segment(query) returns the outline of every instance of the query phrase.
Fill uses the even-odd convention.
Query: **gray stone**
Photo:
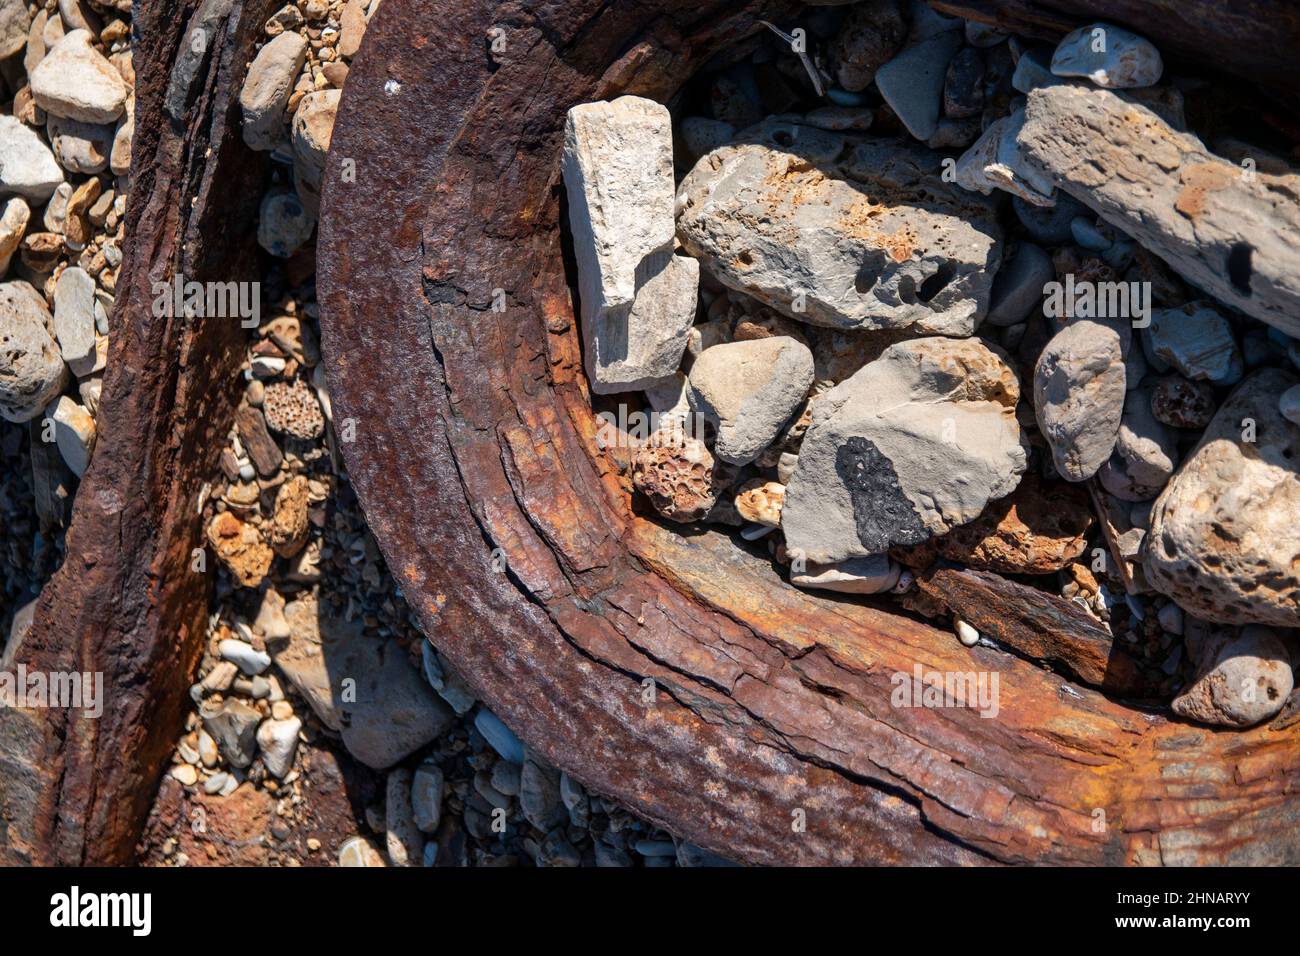
[[[1115,89],[1149,87],[1158,82],[1163,71],[1163,65],[1159,52],[1149,41],[1127,30],[1110,24],[1095,23],[1074,30],[1061,40],[1052,58],[1051,69],[1055,75],[1065,77],[1083,77],[1100,87]]]
[[[781,520],[791,557],[824,564],[886,552],[891,546],[916,544],[977,518],[988,502],[1013,492],[1027,463],[1015,412],[1020,390],[1013,371],[1003,359],[975,339],[924,338],[897,343],[843,382],[818,397],[785,496]]]
[[[897,115],[912,136],[920,140],[928,140],[935,133],[941,110],[945,78],[949,62],[962,44],[962,35],[949,29],[906,49],[875,73],[875,82],[880,94]]]
[[[989,311],[985,321],[990,325],[1004,327],[1018,324],[1033,314],[1036,308],[1040,309],[1045,285],[1056,278],[1052,260],[1042,248],[1032,243],[1021,243],[1009,265],[1000,270],[994,283]]]
[[[525,757],[525,748],[519,738],[493,713],[485,708],[480,708],[474,719],[474,726],[501,758],[512,763],[523,764]]]
[[[1297,383],[1294,374],[1267,368],[1252,373],[1240,383],[1214,417],[1195,449],[1190,453],[1153,507],[1150,537],[1143,557],[1148,583],[1200,619],[1227,624],[1260,623],[1292,628],[1300,618],[1300,581],[1294,563],[1300,549],[1300,426],[1281,416],[1277,397]]]
[[[1072,238],[1071,221],[1088,208],[1066,193],[1058,190],[1055,195],[1056,202],[1054,206],[1041,206],[1026,201],[1017,196],[1012,198],[1012,207],[1017,217],[1033,239],[1046,246],[1055,246],[1070,242]]]
[[[739,465],[749,463],[768,447],[806,396],[813,380],[813,357],[807,347],[787,335],[717,345],[702,353],[692,367],[689,379],[689,399],[692,410],[718,429],[713,455],[723,461]]]
[[[850,7],[831,49],[831,59],[836,78],[843,89],[852,92],[860,92],[870,86],[880,68],[899,52],[908,35],[908,24],[899,0],[867,0]]]
[[[568,813],[562,802],[560,792],[560,774],[557,769],[548,765],[530,751],[522,763],[519,798],[520,808],[526,820],[541,831],[546,832],[567,820]]]
[[[1231,385],[1240,380],[1244,372],[1244,362],[1229,321],[1213,303],[1204,300],[1188,303],[1178,308],[1157,310],[1152,313],[1150,326],[1146,330],[1149,346],[1156,356],[1192,381],[1206,381],[1216,385]]]
[[[1300,425],[1300,386],[1293,386],[1285,391],[1279,398],[1279,412],[1290,422]]]
[[[39,134],[14,117],[0,114],[0,191],[18,194],[35,203],[41,203],[48,199],[63,181],[65,175],[54,155],[43,141]]]
[[[424,837],[416,823],[412,803],[412,773],[408,768],[398,767],[389,772],[386,782],[385,823],[385,841],[389,860],[394,866],[403,867],[421,865],[423,860]]]
[[[1032,90],[1018,141],[1028,160],[1048,171],[1055,182],[1217,300],[1292,335],[1300,335],[1300,271],[1295,268],[1295,249],[1300,246],[1300,204],[1293,199],[1300,189],[1300,178],[1258,172],[1246,177],[1241,168],[1209,153],[1198,138],[1175,130],[1148,108],[1118,93],[1077,85],[1062,85]]]
[[[1145,501],[1156,497],[1173,475],[1179,461],[1177,433],[1155,418],[1152,412],[1151,387],[1145,386],[1128,392],[1114,451],[1109,461],[1099,470],[1098,477],[1103,487],[1118,498],[1130,502]]]
[[[271,663],[271,657],[263,651],[258,651],[244,641],[232,638],[221,640],[218,646],[218,652],[221,658],[235,664],[245,675],[252,676],[264,673]]]
[[[117,127],[111,125],[86,123],[78,120],[62,118],[51,115],[48,120],[47,127],[55,158],[62,167],[72,173],[93,174],[101,172],[108,167]]]
[[[246,768],[251,764],[257,752],[256,731],[262,719],[258,711],[238,699],[228,698],[216,706],[204,705],[200,712],[204,728],[216,743],[221,755],[233,768]]]
[[[1050,446],[1057,471],[1069,481],[1083,481],[1097,472],[1111,455],[1117,438],[1126,397],[1126,375],[1121,334],[1110,324],[1089,319],[1074,320],[1049,341],[1036,363],[1034,382],[1034,409],[1041,433]]]
[[[1051,48],[1035,47],[1024,51],[1017,62],[1010,82],[1014,89],[1025,94],[1036,88],[1058,84],[1064,82],[1051,72]]]
[[[292,125],[292,138],[295,160],[295,169],[318,196],[321,186],[336,113],[341,94],[341,90],[320,90],[309,93],[301,99],[294,114]]]
[[[980,117],[984,108],[984,83],[985,65],[983,56],[977,48],[965,47],[957,52],[949,62],[943,89],[943,111],[946,116],[956,119]]]
[[[626,95],[612,102],[587,103],[570,109],[566,124],[562,165],[578,272],[580,307],[588,378],[593,391],[602,394],[643,389],[674,373],[680,364],[696,309],[699,263],[673,254],[673,189],[671,119],[666,106],[646,99]]]
[[[445,782],[444,773],[436,764],[426,762],[417,767],[412,777],[411,798],[414,819],[417,826],[423,833],[432,834],[437,830],[441,819],[441,807]]]
[[[316,217],[304,204],[296,190],[281,188],[269,189],[261,201],[257,237],[259,245],[271,254],[280,258],[288,258],[310,238],[316,225]]]
[[[28,30],[32,20],[24,0],[0,0],[0,59],[7,59],[26,47],[28,36]]]
[[[273,38],[262,47],[250,65],[240,95],[243,137],[248,146],[256,150],[271,151],[281,145],[285,137],[284,116],[288,101],[307,55],[308,42],[306,37],[295,31],[287,31]]]
[[[683,181],[678,194],[678,233],[685,247],[719,281],[768,305],[787,316],[809,324],[848,329],[912,328],[916,334],[971,335],[985,311],[1002,238],[992,203],[943,181],[940,156],[923,147],[886,140],[860,141],[826,131],[776,122],[746,130],[737,144],[716,151],[696,165]]]
[[[64,270],[57,281],[54,292],[54,330],[64,359],[77,376],[89,374],[96,360],[95,316],[94,312],[95,280],[81,268],[73,266]]]
[[[845,593],[874,594],[889,591],[898,581],[901,571],[900,566],[891,560],[887,554],[876,554],[831,564],[806,564],[802,572],[791,571],[790,582],[798,587],[821,589]]]
[[[964,25],[966,42],[972,46],[979,48],[987,48],[996,46],[1008,39],[1008,34],[1003,32],[992,26],[973,20],[967,20]]]
[[[56,343],[47,328],[53,322],[43,297],[26,281],[17,280],[0,284],[0,413],[10,422],[25,422],[37,417],[59,393],[67,382],[67,369]]]
[[[118,69],[91,45],[91,34],[82,28],[68,33],[51,49],[32,73],[29,80],[35,103],[50,115],[95,124],[113,123],[123,114],[129,90]]]
[[[1236,636],[1222,631],[1201,641],[1197,655],[1198,671],[1193,681],[1172,703],[1172,709],[1180,716],[1205,724],[1240,728],[1256,725],[1279,712],[1291,694],[1294,679],[1287,646],[1274,631],[1259,626],[1247,626]]]
[[[82,476],[89,464],[96,440],[96,428],[94,419],[85,409],[67,396],[60,396],[47,411],[48,418],[54,423],[56,444],[60,454],[70,470],[78,477]]]
[[[695,116],[683,119],[679,128],[683,148],[691,160],[695,161],[715,149],[728,143],[735,136],[736,130],[733,125],[716,119]]]
[[[451,725],[452,714],[408,661],[405,651],[394,641],[364,638],[343,648],[346,652],[330,670],[337,688],[344,677],[355,680],[355,701],[344,695],[335,696],[343,725],[342,738],[349,753],[374,770],[389,767],[443,735]]]

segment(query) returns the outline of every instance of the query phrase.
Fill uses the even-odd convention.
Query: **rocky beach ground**
[[[872,1],[816,8],[716,63],[667,106],[628,96],[569,111],[563,168],[575,253],[588,376],[607,425],[603,443],[624,448],[629,479],[652,514],[734,536],[738,547],[765,549],[794,587],[859,595],[890,594],[903,609],[948,621],[958,640],[1026,652],[1006,627],[984,634],[945,605],[926,582],[938,568],[962,567],[1007,577],[1079,606],[1135,668],[1121,695],[1157,702],[1190,721],[1227,728],[1290,722],[1300,592],[1299,351],[1295,137],[1253,115],[1223,116],[1213,82],[1167,69],[1155,44],[1111,23],[1084,25],[1052,46],[939,14],[922,2]]]
[[[647,518],[766,556],[794,589],[933,619],[960,641],[1025,656],[1137,705],[1211,728],[1288,727],[1300,717],[1292,670],[1300,654],[1300,300],[1300,134],[1262,109],[1228,107],[1212,80],[1166,64],[1155,44],[1112,23],[1089,24],[1051,45],[939,14],[921,1],[863,0],[813,7],[719,55],[667,104],[629,95],[572,109],[557,168],[576,265],[572,279],[592,403],[606,424],[600,436]],[[241,401],[200,505],[216,587],[192,702],[138,852],[151,865],[540,866],[700,866],[726,862],[583,787],[523,744],[418,631],[349,483],[321,359],[315,240],[326,156],[349,65],[381,0],[302,0],[270,16],[239,97],[243,142],[270,159],[257,232],[266,267],[244,364]],[[0,424],[4,632],[19,633],[39,589],[58,565],[77,484],[93,456],[122,240],[133,117],[129,3],[121,0],[0,1]],[[964,568],[991,599],[986,613],[956,613],[944,590]]]

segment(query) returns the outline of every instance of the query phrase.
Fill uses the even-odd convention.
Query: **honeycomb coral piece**
[[[320,436],[324,429],[324,418],[316,398],[311,389],[300,379],[289,383],[277,382],[266,387],[262,406],[267,424],[272,430],[303,440],[311,440]]]
[[[682,432],[660,431],[637,451],[632,462],[632,479],[635,488],[646,496],[656,511],[670,520],[686,523],[702,519],[715,505],[720,483],[713,457],[703,442]]]

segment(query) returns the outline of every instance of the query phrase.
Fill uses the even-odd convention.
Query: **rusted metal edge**
[[[266,160],[243,146],[236,100],[253,46],[272,5],[268,0],[192,0],[136,5],[133,34],[136,77],[136,117],[123,264],[118,283],[94,458],[78,489],[66,543],[66,560],[40,594],[32,627],[19,647],[6,648],[6,668],[24,664],[29,671],[103,674],[103,715],[95,720],[79,710],[0,710],[0,859],[7,863],[128,864],[184,715],[185,691],[202,652],[214,561],[205,573],[191,573],[192,549],[202,544],[198,502],[201,486],[214,467],[232,412],[245,336],[237,318],[180,319],[154,314],[154,281],[255,281],[254,224]]]

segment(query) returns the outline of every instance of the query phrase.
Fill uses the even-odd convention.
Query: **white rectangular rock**
[[[1294,336],[1300,336],[1300,201],[1300,176],[1271,174],[1212,155],[1198,137],[1174,129],[1149,108],[1124,95],[1102,89],[1070,84],[1036,88],[1029,93],[1024,124],[1016,141],[1028,161],[1049,172],[1055,184],[1165,260],[1173,269],[1220,301]]]
[[[670,113],[661,103],[626,95],[613,101],[582,104],[568,111],[562,164],[578,271],[580,306],[588,375],[592,389],[600,394],[637,390],[657,385],[677,371],[696,310],[699,266],[695,260],[674,256],[674,188]]]

